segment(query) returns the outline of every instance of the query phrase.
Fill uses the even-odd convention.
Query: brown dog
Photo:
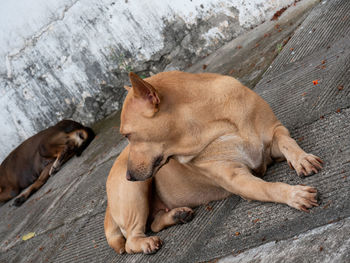
[[[308,211],[307,209],[318,205],[316,199],[317,190],[313,187],[276,182],[266,182],[254,175],[262,176],[272,161],[286,159],[290,166],[295,169],[298,175],[309,175],[316,172],[323,167],[321,159],[313,155],[305,153],[290,136],[288,131],[278,120],[267,103],[255,93],[231,77],[214,74],[193,74],[181,72],[164,72],[143,80],[131,72],[130,77],[132,85],[124,102],[122,111],[120,132],[128,138],[129,144],[116,160],[110,172],[107,182],[107,190],[108,204],[105,217],[105,235],[110,246],[118,253],[138,253],[155,253],[161,246],[161,240],[156,236],[145,237],[146,221],[151,220],[151,231],[157,232],[166,227],[191,220],[194,212],[189,208],[224,198],[232,194],[239,195],[245,199],[284,203],[299,210]]]
[[[91,128],[85,127],[79,123],[69,120],[62,120],[57,124],[42,131],[26,140],[14,150],[10,154],[2,163],[0,167],[0,202],[6,201],[18,195],[21,190],[29,186],[31,186],[15,199],[14,205],[19,206],[28,199],[29,196],[40,188],[48,180],[49,176],[58,171],[63,163],[64,163],[74,155],[80,156],[81,154],[93,139],[95,135]]]

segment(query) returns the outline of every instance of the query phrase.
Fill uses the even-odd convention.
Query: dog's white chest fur
[[[176,156],[175,159],[179,162],[183,164],[190,162],[195,156],[193,155],[189,155],[191,156]]]
[[[264,153],[265,151],[263,143],[258,140],[250,141],[246,140],[238,135],[232,134],[228,134],[221,136],[208,145],[194,160],[198,162],[219,161],[237,162],[242,163],[246,165],[251,169],[255,170],[264,165]]]

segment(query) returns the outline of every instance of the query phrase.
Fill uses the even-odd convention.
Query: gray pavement
[[[350,219],[348,218],[343,220],[314,229],[288,239],[280,241],[272,241],[258,247],[250,249],[239,254],[225,257],[219,260],[218,263],[249,262],[259,262],[263,263],[278,262],[311,262],[315,263],[322,262],[350,262],[350,239],[348,238],[350,235]],[[339,240],[344,240],[344,242],[339,242]]]
[[[306,178],[298,178],[285,162],[274,164],[268,170],[265,179],[269,181],[281,181],[293,184],[307,184],[317,187],[320,193],[321,205],[307,213],[300,212],[285,205],[252,201],[248,202],[236,196],[196,208],[195,217],[189,224],[172,227],[159,233],[165,245],[156,255],[117,255],[107,245],[103,230],[104,211],[106,206],[105,181],[114,160],[127,143],[118,135],[119,117],[118,112],[93,127],[99,134],[82,156],[71,160],[20,208],[12,207],[10,201],[0,208],[0,262],[198,262],[209,261],[230,262],[350,262],[350,243],[349,232],[350,208],[350,131],[349,127],[350,109],[350,1],[345,0],[321,1],[311,9],[310,4],[288,21],[284,20],[288,13],[275,22],[255,29],[255,38],[250,34],[246,40],[240,39],[242,46],[238,50],[236,43],[230,43],[197,65],[193,66],[189,71],[213,71],[236,76],[267,100],[283,123],[290,129],[292,135],[305,150],[321,157],[325,162],[324,170],[319,174]],[[255,59],[261,54],[265,62],[255,65],[245,73],[236,69],[239,60],[239,69],[250,65],[249,55]],[[35,232],[35,237],[23,242],[22,236],[30,232]],[[270,34],[271,41],[264,41],[266,34]],[[276,43],[284,43],[283,50],[280,45],[276,49]],[[262,49],[258,51],[251,50],[255,46]],[[319,80],[315,86],[312,80]],[[279,33],[278,27],[284,28]],[[267,50],[271,53],[265,57]]]

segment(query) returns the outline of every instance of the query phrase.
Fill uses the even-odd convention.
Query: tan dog
[[[128,138],[129,144],[116,160],[110,172],[107,182],[108,204],[105,217],[105,235],[110,246],[118,253],[138,253],[155,253],[161,246],[161,240],[156,236],[145,237],[146,226],[149,219],[152,232],[157,232],[166,227],[191,220],[194,213],[190,208],[235,194],[249,200],[284,203],[299,210],[308,211],[307,209],[318,205],[316,199],[317,190],[313,187],[298,185],[294,186],[278,182],[266,182],[254,175],[262,176],[272,161],[286,159],[290,166],[295,169],[298,175],[309,175],[316,172],[323,167],[321,159],[313,155],[305,153],[290,136],[288,131],[278,120],[267,103],[255,93],[231,77],[214,74],[193,74],[176,71],[161,73],[143,80],[131,72],[130,77],[132,85],[125,100],[122,111],[120,132]]]

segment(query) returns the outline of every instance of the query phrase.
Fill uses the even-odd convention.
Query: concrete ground
[[[118,133],[119,123],[119,113],[114,114],[94,126],[98,134],[96,138],[80,158],[73,158],[35,194],[19,208],[13,207],[11,201],[0,207],[0,262],[213,262],[350,262],[350,141],[349,137],[350,101],[350,2],[346,0],[310,1],[305,0],[291,7],[276,21],[269,21],[230,43],[188,70],[193,72],[206,71],[233,75],[260,94],[272,107],[278,117],[289,129],[292,135],[305,150],[321,157],[325,162],[323,172],[307,178],[298,178],[285,162],[274,164],[268,170],[265,179],[269,181],[281,181],[292,184],[306,184],[319,188],[321,205],[307,213],[301,212],[282,204],[248,202],[236,196],[196,208],[195,217],[190,223],[169,228],[158,233],[164,242],[163,248],[156,255],[118,255],[108,246],[104,236],[103,221],[106,204],[105,183],[109,171],[116,157],[127,143]],[[25,242],[22,237],[31,232],[36,234]]]

